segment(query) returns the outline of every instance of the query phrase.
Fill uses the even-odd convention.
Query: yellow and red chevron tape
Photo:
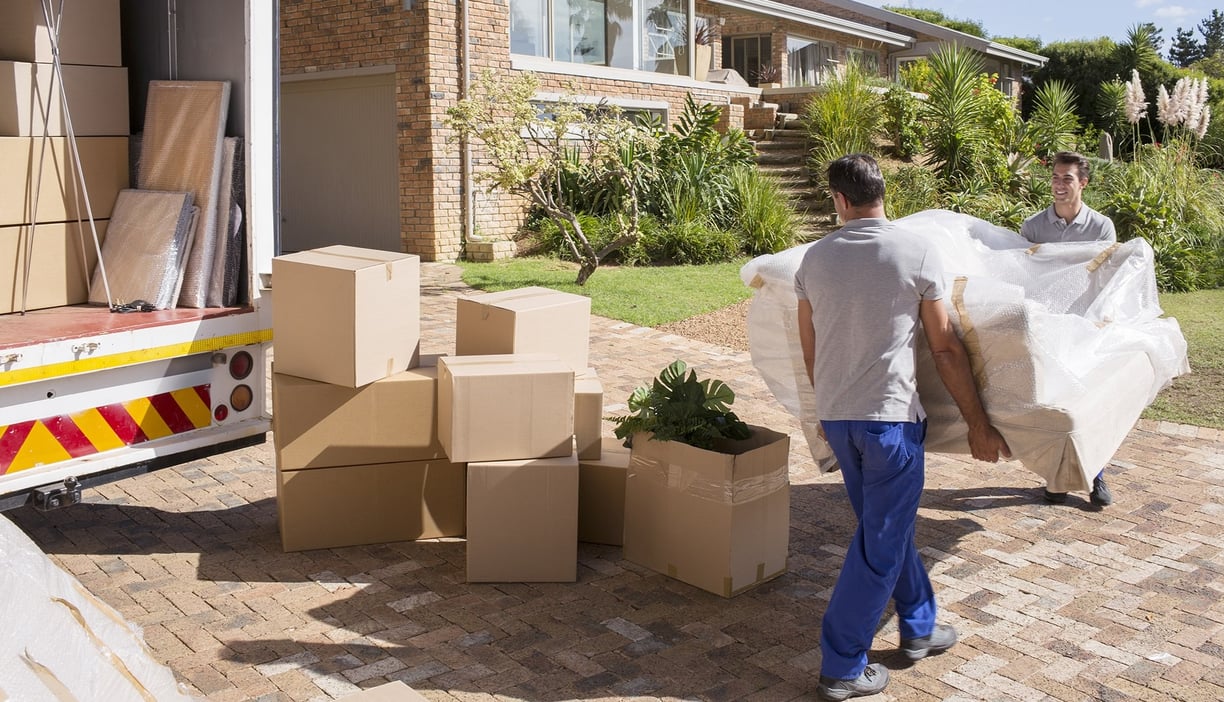
[[[75,413],[25,421],[0,427],[0,475],[145,442],[210,426],[212,418],[209,384],[204,384],[120,403],[109,404]]]

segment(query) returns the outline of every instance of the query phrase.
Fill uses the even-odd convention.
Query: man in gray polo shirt
[[[1038,244],[1069,242],[1114,242],[1117,238],[1114,224],[1110,218],[1094,210],[1082,201],[1082,194],[1089,181],[1091,166],[1085,157],[1077,153],[1064,151],[1054,154],[1051,185],[1054,202],[1050,207],[1031,216],[1023,222],[1020,232],[1026,239]],[[1113,498],[1104,478],[1104,467],[1093,480],[1090,501],[1101,508],[1112,504]],[[1065,503],[1067,496],[1066,492],[1053,492],[1046,488],[1044,492],[1045,501],[1055,504]]]
[[[1054,202],[1051,206],[1027,218],[1021,226],[1020,234],[1033,243],[1116,241],[1116,231],[1112,220],[1083,203],[1082,194],[1089,181],[1090,169],[1088,160],[1082,155],[1072,152],[1059,152],[1054,155],[1051,185]]]
[[[965,350],[944,309],[945,275],[938,251],[928,240],[886,220],[884,209],[885,182],[873,158],[857,153],[834,161],[827,172],[835,209],[845,226],[811,245],[795,274],[799,334],[808,376],[813,385],[822,430],[837,459],[858,523],[823,620],[820,634],[822,661],[817,693],[826,701],[877,694],[888,684],[888,670],[882,663],[866,664],[877,625],[890,598],[896,604],[902,652],[913,662],[951,647],[957,640],[955,628],[936,624],[936,597],[914,541],[917,511],[924,484],[925,414],[917,392],[915,342],[922,329],[941,377],[967,423],[972,456],[992,463],[1011,454],[1004,440],[990,422],[982,406]]]

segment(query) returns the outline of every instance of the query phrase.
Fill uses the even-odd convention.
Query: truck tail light
[[[240,351],[232,354],[229,366],[230,376],[236,380],[242,380],[249,376],[253,369],[254,364],[253,359],[250,353],[246,351]]]
[[[229,405],[237,412],[242,412],[249,408],[252,404],[254,395],[251,386],[244,384],[240,384],[234,388],[230,394],[229,401]]]

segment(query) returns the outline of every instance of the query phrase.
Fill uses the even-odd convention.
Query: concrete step
[[[791,165],[802,165],[806,163],[807,159],[807,154],[806,150],[795,150],[790,150],[772,151],[758,152],[756,159],[756,164],[761,165],[786,166]]]

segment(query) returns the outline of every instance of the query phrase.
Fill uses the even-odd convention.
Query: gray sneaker
[[[1090,494],[1090,500],[1092,504],[1101,507],[1110,506],[1113,502],[1113,497],[1111,492],[1105,482],[1103,475],[1099,475],[1094,479],[1093,488]]]
[[[821,675],[817,691],[821,699],[835,702],[855,697],[862,697],[878,694],[886,687],[889,677],[889,672],[883,664],[868,664],[858,678],[850,680],[842,680]]]
[[[941,652],[950,648],[957,642],[957,633],[953,626],[947,625],[936,625],[931,634],[925,637],[901,641],[901,650],[910,661],[918,661],[930,654]]]

